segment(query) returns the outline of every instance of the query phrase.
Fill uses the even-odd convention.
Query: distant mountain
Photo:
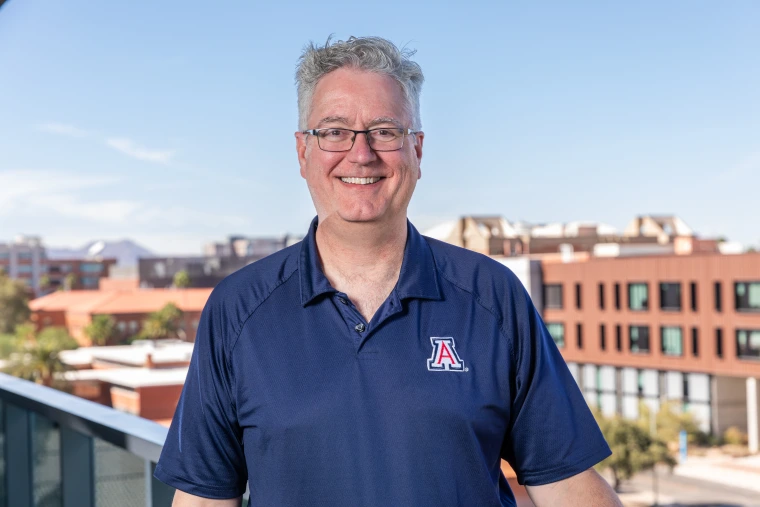
[[[117,258],[117,265],[121,267],[136,266],[139,258],[155,257],[154,253],[134,242],[130,240],[112,241],[92,241],[79,249],[61,248],[46,248],[47,257],[54,260],[65,259]]]

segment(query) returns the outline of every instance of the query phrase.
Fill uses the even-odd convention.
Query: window
[[[563,309],[563,293],[561,284],[548,284],[544,286],[544,302],[545,308],[554,309]]]
[[[697,286],[696,282],[691,282],[690,285],[690,302],[691,310],[695,312],[698,310],[697,301]]]
[[[747,329],[736,329],[737,351],[737,357],[742,358],[760,358],[760,329],[751,330]]]
[[[635,311],[644,311],[648,310],[648,285],[645,283],[630,283],[628,286],[628,309]]]
[[[89,288],[98,288],[99,284],[99,277],[93,276],[82,276],[81,281],[83,286]]]
[[[576,309],[580,309],[582,308],[581,299],[581,284],[576,282],[575,287],[575,301]]]
[[[561,348],[564,347],[564,324],[560,323],[546,323],[546,326],[556,345]]]
[[[133,320],[129,322],[129,329],[131,333],[135,333],[138,329],[139,325],[138,322]]]
[[[618,351],[622,351],[622,328],[620,324],[616,325],[616,350]]]
[[[117,328],[120,333],[125,333],[126,329],[126,322],[121,321],[117,323]]]
[[[32,265],[25,264],[17,265],[17,269],[18,273],[31,273],[33,269]]]
[[[760,312],[760,281],[755,282],[739,282],[735,283],[735,307],[737,311],[743,311]]]
[[[614,301],[616,311],[621,309],[621,297],[620,284],[615,282],[614,287]]]
[[[103,269],[103,265],[99,263],[82,263],[80,266],[80,271],[83,273],[101,273]]]
[[[660,283],[660,309],[668,311],[681,311],[681,283]]]
[[[661,326],[661,349],[664,355],[683,356],[683,345],[682,328],[678,326]]]
[[[606,350],[606,328],[604,324],[600,324],[600,331],[599,329],[600,337],[600,346],[601,350]]]
[[[632,352],[650,352],[649,337],[649,326],[637,326],[633,325],[629,327],[629,336],[630,340],[629,347]]]
[[[583,346],[582,325],[582,324],[577,322],[576,326],[577,344],[577,348],[582,350]]]
[[[605,294],[604,285],[603,283],[599,283],[599,308],[603,310],[604,310],[605,306]]]
[[[18,259],[21,260],[31,260],[32,258],[32,253],[30,252],[19,252],[17,255]]]
[[[722,305],[721,282],[715,282],[714,285],[715,310],[718,312],[722,312]]]
[[[692,350],[692,354],[695,358],[699,356],[699,347],[698,332],[698,328],[696,327],[692,327],[691,334]]]
[[[5,251],[4,252],[0,252],[0,260],[8,260],[10,256],[9,253],[10,252]]]
[[[720,328],[716,328],[715,332],[716,344],[716,355],[719,359],[723,357],[723,344],[722,329]]]

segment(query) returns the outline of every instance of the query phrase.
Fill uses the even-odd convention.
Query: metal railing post
[[[153,474],[155,470],[156,464],[149,460],[145,460],[145,473],[146,495],[146,507],[170,507],[173,500],[175,489],[165,484],[154,477]]]
[[[63,507],[95,507],[95,483],[94,448],[93,439],[63,425],[60,429],[61,443],[61,463]]]
[[[29,412],[10,403],[5,403],[5,454],[8,506],[33,506],[33,472],[32,437],[33,436],[32,419]]]

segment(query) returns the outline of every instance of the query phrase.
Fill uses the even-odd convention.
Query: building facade
[[[757,379],[760,375],[760,254],[749,253],[740,255],[701,254],[618,258],[591,258],[585,262],[544,262],[542,266],[543,318],[590,404],[599,406],[603,413],[638,417],[640,400],[657,409],[663,401],[676,401],[696,416],[703,430],[721,435],[728,427],[736,426],[749,433],[751,446],[758,451],[758,398]]]

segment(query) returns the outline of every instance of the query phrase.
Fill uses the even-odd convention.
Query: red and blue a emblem
[[[433,348],[433,352],[431,357],[427,362],[428,371],[466,371],[464,364],[457,353],[453,337],[430,337]]]

